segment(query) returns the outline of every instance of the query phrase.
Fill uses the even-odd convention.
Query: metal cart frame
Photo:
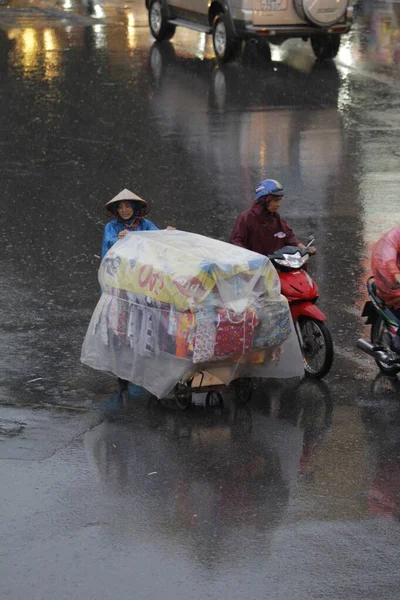
[[[186,380],[182,380],[176,384],[173,390],[173,395],[176,405],[182,410],[188,409],[192,402],[193,393],[206,393],[206,406],[210,404],[214,395],[221,406],[223,403],[222,393],[230,392],[234,392],[240,402],[247,403],[250,399],[252,392],[252,378],[239,378],[234,380],[228,385],[223,384],[219,385],[202,385],[207,372],[200,372],[192,376]],[[193,381],[197,375],[201,376],[200,384],[195,387],[192,386]]]

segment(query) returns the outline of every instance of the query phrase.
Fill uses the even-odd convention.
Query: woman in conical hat
[[[144,217],[149,213],[149,207],[147,202],[129,190],[125,189],[106,203],[104,207],[104,211],[112,220],[105,225],[102,247],[101,258],[103,259],[105,254],[118,239],[122,239],[129,231],[159,230],[150,220]]]

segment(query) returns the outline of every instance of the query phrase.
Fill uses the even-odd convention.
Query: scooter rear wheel
[[[306,376],[315,379],[321,379],[328,373],[332,365],[333,359],[333,342],[329,331],[323,322],[307,317],[302,317],[298,319],[303,342],[302,351]]]
[[[386,353],[390,354],[394,354],[390,347],[390,336],[386,329],[385,323],[383,318],[380,315],[373,325],[371,329],[371,343],[375,346],[382,348]],[[377,360],[375,362],[381,371],[387,375],[391,376],[395,376],[400,370],[400,366],[390,366]]]

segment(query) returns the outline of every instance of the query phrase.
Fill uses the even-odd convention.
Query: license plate
[[[281,0],[261,0],[261,7],[263,11],[274,11],[281,10],[282,8],[281,4]]]

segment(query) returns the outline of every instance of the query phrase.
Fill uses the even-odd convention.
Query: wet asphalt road
[[[0,460],[1,502],[0,597],[20,599],[105,598],[150,598],[392,599],[398,596],[400,485],[400,383],[380,377],[374,363],[354,350],[355,340],[365,332],[360,316],[372,242],[400,219],[399,188],[400,16],[399,3],[366,3],[334,64],[315,64],[309,45],[294,41],[272,51],[272,62],[266,65],[249,49],[238,63],[217,68],[210,40],[195,32],[179,31],[171,44],[153,45],[141,2],[98,4],[91,9],[68,0],[62,3],[0,3],[0,241],[1,245],[0,346]],[[172,405],[157,406],[149,396],[134,388],[124,405],[115,400],[116,380],[79,365],[80,346],[99,292],[96,276],[103,225],[101,205],[125,186],[152,202],[152,220],[160,226],[170,225],[226,240],[237,214],[251,203],[253,186],[264,177],[278,178],[287,188],[282,212],[301,239],[314,232],[319,251],[310,268],[321,289],[320,307],[327,313],[337,352],[333,369],[323,383],[269,383],[256,386],[247,409],[226,396],[224,408],[197,405],[187,414],[179,414]]]

